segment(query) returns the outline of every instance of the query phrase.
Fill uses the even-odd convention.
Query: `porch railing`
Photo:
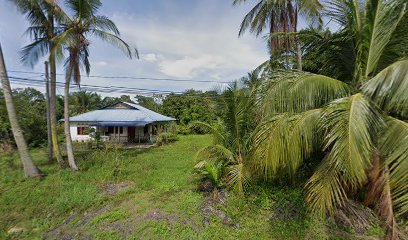
[[[127,143],[150,143],[151,141],[151,140],[150,136],[140,135],[136,135],[135,137],[125,136],[104,136],[102,137],[102,141],[116,142]]]

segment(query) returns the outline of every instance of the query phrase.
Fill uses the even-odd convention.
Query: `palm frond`
[[[354,33],[353,36],[359,36],[359,34],[355,35],[357,33],[361,32],[362,23],[361,22],[361,16],[362,12],[361,9],[362,7],[360,1],[356,0],[332,0],[323,14],[323,15],[329,17],[333,21],[340,25],[343,28]]]
[[[255,29],[259,29],[258,30],[256,35],[259,36],[263,29],[263,26],[267,23],[259,21],[254,21],[254,20],[258,15],[258,19],[263,8],[265,8],[265,4],[264,1],[261,1],[256,5],[247,13],[242,22],[240,28],[238,36],[242,36],[247,29],[250,28],[251,32],[255,31]],[[234,4],[235,4],[239,3],[238,2],[237,0]]]
[[[408,123],[395,118],[389,117],[387,120],[387,126],[381,139],[380,146],[380,151],[384,159],[384,163],[388,166],[390,174],[390,182],[393,200],[396,210],[399,215],[406,214],[408,211],[408,177],[407,173],[408,171]]]
[[[65,29],[65,31],[60,34],[56,36],[52,39],[51,40],[54,44],[54,50],[57,48],[61,48],[63,47],[67,48],[74,47],[79,47],[79,40],[78,36],[77,36],[74,28],[67,28],[69,29]],[[53,55],[54,53],[56,51],[52,51]]]
[[[274,114],[288,112],[300,112],[318,108],[323,106],[332,100],[350,95],[352,91],[351,87],[347,84],[338,80],[321,75],[297,72],[276,72],[271,75],[269,80],[265,81],[263,85],[264,90],[263,103],[264,111]]]
[[[392,114],[396,114],[404,117],[408,117],[408,60],[402,60],[404,61],[399,61],[386,68],[379,73],[373,78],[366,82],[362,87],[362,91],[374,101],[375,101],[380,108],[387,112]]]
[[[28,27],[24,34],[24,35],[28,35],[31,39],[38,40],[40,38],[45,38],[47,36],[48,32],[48,31],[45,27],[41,26],[32,26]]]
[[[320,0],[298,0],[297,3],[299,8],[299,12],[301,16],[305,17],[308,21],[313,23],[318,22],[320,26],[322,22],[321,16],[321,13],[324,7],[322,5]]]
[[[298,38],[302,43],[305,54],[303,56],[303,67],[305,71],[323,75],[340,80],[344,82],[352,82],[355,60],[355,54],[353,50],[352,38],[348,35],[346,31],[341,31],[333,33],[328,29],[322,30],[313,28],[310,28],[299,31]]]
[[[114,22],[107,17],[105,16],[94,16],[88,23],[90,28],[93,28],[98,29],[103,31],[107,31],[112,33],[117,36],[121,35],[120,34],[120,33]]]
[[[139,54],[136,48],[133,51],[131,48],[126,42],[119,37],[113,34],[97,29],[91,29],[90,32],[93,35],[104,41],[109,43],[123,51],[130,59],[134,56],[139,59]]]
[[[389,66],[397,61],[408,58],[408,11],[405,11],[405,14],[399,22],[390,39],[387,45],[384,49],[378,64],[377,71],[380,71]]]
[[[74,11],[74,14],[76,18],[85,18],[83,19],[89,18],[96,14],[98,10],[102,4],[100,0],[66,0],[65,3],[68,7]]]
[[[196,154],[195,159],[202,159],[200,158],[209,159],[217,159],[226,163],[230,162],[234,162],[234,155],[230,150],[223,146],[218,144],[214,145],[207,146],[199,150]],[[202,163],[195,166],[198,168],[202,167]]]
[[[220,161],[210,160],[206,160],[208,161],[202,161],[202,166],[198,168],[197,168],[199,173],[205,178],[209,180],[217,187],[221,186],[221,182],[223,175],[224,167],[224,163]]]
[[[315,172],[312,176],[308,181],[306,185],[306,192],[307,190],[306,200],[313,212],[317,213],[319,216],[323,216],[332,215],[335,208],[342,206],[347,199],[347,188],[345,188],[344,184],[341,180],[342,178],[342,174],[341,169],[338,168],[336,164],[331,161],[327,161],[327,159],[323,159],[322,164],[317,168]]]
[[[324,109],[322,119],[321,117],[322,127],[325,131],[324,146],[324,150],[329,152],[328,156],[326,161],[332,162],[339,170],[343,175],[341,181],[351,189],[357,189],[367,178],[366,171],[371,165],[371,157],[374,145],[374,140],[383,124],[382,116],[371,102],[360,93],[349,97],[340,99],[332,102]]]
[[[347,198],[346,192],[352,191],[357,189],[363,185],[367,179],[367,171],[371,166],[371,158],[374,147],[374,139],[383,125],[382,117],[372,103],[361,94],[354,95],[331,102],[324,110],[321,119],[323,132],[325,130],[324,149],[328,154],[323,160],[321,164],[309,180],[306,186],[307,192],[307,200],[313,210],[321,215],[332,214],[335,208],[341,206]]]
[[[321,113],[321,109],[315,109],[299,114],[285,114],[277,116],[270,120],[265,122],[257,129],[252,142],[254,146],[253,157],[252,164],[255,170],[266,178],[270,178],[275,177],[279,173],[285,172],[292,178],[305,159],[309,158],[314,151],[319,147],[321,138],[318,129],[318,123]]]
[[[46,55],[49,51],[49,42],[47,38],[39,38],[30,44],[22,48],[21,52],[20,50],[20,54],[21,62],[24,64],[29,65],[32,67],[37,63],[40,58]]]
[[[25,14],[27,19],[32,26],[45,26],[49,27],[51,25],[50,24],[47,17],[46,5],[45,7],[46,2],[44,1],[32,0],[11,0],[17,7],[19,11],[23,14]]]
[[[206,131],[206,133],[211,133],[214,137],[214,143],[217,144],[224,142],[226,140],[224,134],[223,135],[224,132],[222,128],[221,123],[216,123],[210,124],[205,122],[199,121],[193,121],[189,123],[189,127],[195,127],[193,126],[199,127]]]
[[[368,39],[369,43],[367,60],[365,72],[365,76],[366,78],[375,73],[378,63],[383,52],[385,48],[389,42],[393,33],[402,17],[405,11],[406,4],[406,0],[391,0],[385,1],[373,0],[371,1],[366,1],[366,18],[368,22],[367,25],[367,33],[370,37]]]
[[[250,185],[250,177],[249,172],[246,168],[243,162],[239,164],[231,165],[225,168],[226,176],[226,183],[227,187],[228,187],[237,193],[241,195],[242,195],[246,192]]]

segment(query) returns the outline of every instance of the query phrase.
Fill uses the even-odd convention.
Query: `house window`
[[[123,127],[117,127],[109,126],[108,129],[107,133],[109,134],[120,133],[118,134],[123,134]]]
[[[89,127],[77,127],[77,135],[88,135],[87,132],[87,128]]]

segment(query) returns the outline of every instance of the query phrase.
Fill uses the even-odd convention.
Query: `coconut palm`
[[[286,57],[286,64],[289,65],[289,52],[294,46],[294,42],[296,42],[297,68],[302,71],[302,51],[300,41],[294,41],[294,36],[297,32],[299,16],[303,17],[311,22],[318,20],[320,21],[320,11],[323,10],[319,0],[300,0],[296,1],[292,0],[260,0],[247,14],[242,21],[239,33],[239,36],[243,35],[245,31],[249,29],[253,33],[257,36],[261,35],[266,29],[269,34],[268,46],[272,55],[279,55],[282,50],[284,50]],[[249,0],[234,0],[232,5],[235,5],[247,2]]]
[[[55,21],[61,21],[61,19],[65,17],[65,14],[57,4],[55,0],[11,0],[23,14],[25,14],[30,26],[26,32],[33,40],[33,42],[23,48],[21,52],[21,61],[26,64],[35,65],[41,57],[49,55],[50,75],[51,79],[50,84],[50,117],[51,135],[54,155],[59,163],[61,164],[63,160],[60,151],[57,134],[56,94],[56,54],[51,54],[54,48],[54,43],[50,40],[63,29],[55,25]]]
[[[34,165],[25,140],[23,134],[22,130],[18,122],[16,111],[14,106],[10,84],[7,74],[6,68],[3,56],[1,45],[0,46],[0,75],[3,92],[7,110],[10,124],[22,163],[24,169],[24,173],[26,177],[36,177],[41,176],[41,174],[37,167]]]
[[[368,0],[363,2],[356,0],[336,0],[332,2],[330,16],[342,26],[341,32],[346,34],[354,47],[354,70],[348,82],[344,82],[318,74],[295,72],[285,72],[271,73],[270,78],[264,85],[267,90],[261,103],[263,110],[269,113],[257,131],[254,141],[254,166],[261,175],[271,178],[283,173],[293,176],[304,161],[312,156],[312,152],[321,151],[326,154],[306,185],[308,203],[315,212],[323,215],[332,214],[335,209],[346,204],[348,199],[358,200],[356,192],[364,192],[365,204],[373,208],[382,219],[387,231],[387,239],[400,239],[394,215],[406,214],[408,207],[408,179],[406,172],[408,165],[408,122],[408,61],[400,58],[407,55],[406,46],[400,45],[405,42],[398,39],[407,39],[408,31],[399,31],[407,26],[406,0]]]
[[[92,92],[83,91],[79,91],[79,92],[72,93],[70,96],[70,102],[73,102],[73,105],[71,106],[70,113],[73,114],[80,114],[84,113],[103,107],[100,103],[102,102],[101,96],[96,93]]]
[[[68,162],[72,170],[78,170],[78,167],[76,166],[73,152],[69,120],[69,88],[72,80],[79,85],[81,78],[81,68],[83,68],[88,76],[90,72],[89,52],[90,37],[95,37],[111,44],[122,50],[131,59],[133,55],[133,52],[128,44],[119,37],[119,32],[115,24],[108,18],[104,16],[97,15],[98,11],[102,4],[100,0],[67,0],[66,5],[73,13],[73,18],[67,17],[63,19],[61,23],[64,28],[62,33],[53,38],[57,50],[60,47],[64,47],[68,53],[64,66],[66,71],[65,91],[64,98],[64,128],[66,139]],[[138,57],[137,49],[134,54]]]
[[[219,103],[225,111],[217,123],[211,125],[203,122],[195,122],[191,123],[207,128],[209,132],[213,134],[214,140],[213,144],[198,151],[197,156],[201,161],[196,166],[204,176],[213,181],[216,186],[223,182],[226,186],[242,195],[249,185],[250,178],[247,163],[250,151],[249,140],[251,133],[254,128],[254,122],[252,118],[250,109],[252,105],[251,103],[250,92],[248,88],[239,88],[236,82],[229,86],[222,95]]]
[[[298,32],[299,39],[302,43],[304,55],[303,56],[303,70],[308,72],[317,73],[347,82],[353,79],[354,66],[355,60],[355,54],[353,48],[353,43],[347,32],[342,31],[333,33],[329,29],[311,28],[307,28]]]

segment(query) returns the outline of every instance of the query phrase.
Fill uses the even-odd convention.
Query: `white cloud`
[[[121,32],[121,37],[133,46],[137,46],[141,56],[140,60],[126,58],[121,51],[97,39],[92,39],[90,49],[91,75],[112,76],[127,76],[144,77],[148,79],[130,79],[84,78],[82,83],[92,85],[117,86],[163,90],[180,91],[192,88],[203,90],[211,89],[219,84],[211,82],[205,83],[188,81],[182,82],[156,81],[147,78],[163,78],[167,77],[220,82],[233,80],[241,77],[267,59],[267,53],[265,45],[261,39],[256,39],[249,34],[239,39],[237,37],[239,25],[243,17],[248,10],[243,8],[244,5],[237,7],[232,7],[230,1],[208,0],[192,0],[184,5],[177,0],[143,1],[143,4],[135,1],[105,1],[101,13],[109,17],[114,21]],[[7,1],[0,0],[0,32],[10,32],[1,38],[8,68],[12,70],[32,71],[33,69],[21,65],[18,53],[21,47],[29,43],[29,37],[20,37],[28,25],[22,14],[18,13],[13,5]],[[33,71],[43,71],[42,60]],[[132,4],[141,6],[138,10],[132,9]],[[61,63],[57,72],[64,73]],[[119,95],[122,93],[106,93],[106,95]],[[57,81],[64,81],[62,75]]]
[[[176,60],[164,60],[159,63],[160,69],[161,72],[169,76],[181,78],[192,78],[196,76],[201,72],[212,70],[219,69],[224,62],[222,58],[218,56],[205,55],[197,57],[186,56],[180,59]]]
[[[106,66],[109,64],[105,61],[100,61],[96,63],[96,65],[101,66]]]
[[[151,53],[147,53],[149,54],[142,54],[141,58],[147,62],[151,62],[151,63],[159,61],[158,60],[158,59],[156,55],[157,54]]]
[[[157,72],[171,77],[196,79],[201,80],[228,81],[239,78],[256,67],[267,59],[268,55],[263,40],[255,38],[249,34],[241,38],[238,38],[238,28],[243,15],[234,13],[232,7],[230,10],[223,13],[224,15],[215,16],[206,12],[200,12],[194,13],[194,20],[190,20],[196,24],[183,23],[186,19],[181,18],[179,22],[172,22],[155,18],[141,17],[131,14],[114,14],[113,19],[121,31],[125,39],[137,44],[139,51],[144,53],[141,58],[150,64],[155,63]]]

